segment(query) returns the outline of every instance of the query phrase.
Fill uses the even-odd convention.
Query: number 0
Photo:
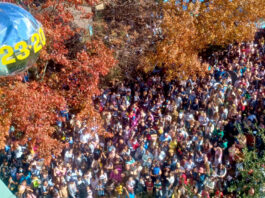
[[[16,59],[14,58],[10,58],[13,56],[14,52],[12,47],[8,46],[4,46],[0,48],[0,54],[4,54],[7,50],[7,54],[2,57],[2,65],[6,65],[11,64],[16,62]]]
[[[46,45],[46,38],[42,28],[39,28],[39,33],[40,39],[42,43],[43,46]]]

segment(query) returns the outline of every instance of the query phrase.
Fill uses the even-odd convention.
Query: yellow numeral
[[[12,47],[8,46],[4,46],[0,48],[0,54],[4,54],[7,50],[7,54],[2,57],[2,65],[6,65],[11,64],[16,62],[16,59],[14,58],[10,58],[13,56],[14,52]]]
[[[40,28],[39,31],[40,40],[41,40],[43,46],[46,45],[46,38],[42,28]]]
[[[27,58],[30,54],[30,51],[27,47],[27,43],[24,41],[20,41],[22,42],[18,42],[15,46],[14,49],[16,50],[20,50],[20,53],[22,54],[17,55],[17,59],[19,60],[23,60]]]
[[[34,33],[31,38],[31,42],[34,43],[33,49],[34,47],[34,53],[35,53],[39,52],[42,48],[42,46],[43,45],[39,44],[40,39],[38,33]]]

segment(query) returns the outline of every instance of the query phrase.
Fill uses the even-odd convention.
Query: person
[[[218,147],[215,147],[217,148],[214,148],[215,152],[215,159],[214,164],[216,167],[223,162],[222,161],[223,152],[222,148]]]
[[[37,196],[31,191],[27,191],[25,195],[26,197],[27,198],[37,198]]]
[[[17,185],[18,183],[13,180],[12,177],[9,177],[8,183],[8,187],[12,192],[16,192],[17,190]],[[5,171],[5,169],[2,170]]]
[[[85,198],[93,198],[93,193],[90,187],[91,186],[87,186],[87,197]]]
[[[51,191],[53,188],[51,185],[50,187],[47,180],[44,180],[40,188],[40,191],[41,197],[46,198],[52,197],[51,196]]]
[[[170,173],[166,178],[166,183],[165,196],[170,197],[173,195],[174,185],[175,187],[174,183],[175,185],[175,176],[173,171],[170,171]]]
[[[99,180],[98,184],[95,189],[97,193],[97,196],[100,197],[104,197],[105,195],[105,187],[102,180]]]
[[[121,172],[122,174],[122,169],[119,167],[115,168],[115,169],[111,171],[110,175],[110,179],[115,182],[121,182],[122,181],[122,177]]]
[[[126,194],[125,198],[136,198],[136,194],[135,196],[134,192],[129,191],[125,188],[127,187],[123,187],[124,190]]]
[[[76,198],[77,196],[78,190],[75,182],[74,179],[71,179],[69,184],[68,187],[69,196],[72,198]]]
[[[68,198],[69,197],[68,192],[67,185],[68,184],[64,183],[60,185],[59,188],[59,192],[58,192],[60,197],[63,198]]]
[[[162,172],[158,163],[154,164],[152,169],[150,173],[151,176],[153,181],[154,181],[158,178],[159,178],[162,173]]]
[[[152,197],[154,184],[153,185],[152,178],[148,176],[148,178],[146,180],[145,184],[147,191],[147,193],[148,197]]]
[[[126,197],[145,194],[150,197],[161,196],[160,185],[162,189],[162,194],[169,197],[173,194],[179,197],[186,197],[188,193],[186,186],[192,183],[192,191],[196,197],[203,196],[207,197],[211,194],[219,192],[217,196],[229,197],[228,186],[234,180],[240,178],[240,172],[245,168],[242,162],[244,158],[243,149],[256,149],[258,156],[262,156],[264,144],[258,127],[264,128],[265,90],[265,70],[263,57],[265,53],[265,42],[261,43],[257,41],[251,48],[248,43],[230,45],[227,51],[214,52],[207,61],[211,64],[211,72],[205,74],[205,78],[189,79],[185,80],[175,79],[167,82],[163,72],[153,73],[123,83],[113,82],[112,86],[102,89],[102,95],[93,96],[93,102],[103,120],[103,126],[109,137],[98,135],[98,126],[89,127],[89,123],[85,121],[77,121],[77,117],[70,109],[66,109],[67,116],[59,112],[59,116],[70,117],[61,123],[57,133],[63,136],[61,140],[67,144],[61,155],[53,156],[50,164],[45,164],[43,160],[39,158],[37,147],[31,148],[26,144],[17,144],[9,140],[4,150],[0,150],[0,178],[9,183],[8,187],[19,191],[21,196],[28,194],[33,194],[37,197],[57,197],[98,196],[99,187],[104,189],[104,196],[114,197],[113,192],[119,184]],[[12,126],[10,130],[11,135],[15,130]],[[29,187],[33,192],[25,190]],[[242,132],[237,130],[240,125]],[[249,126],[253,134],[248,131]],[[127,189],[128,195],[123,188]]]
[[[139,180],[136,180],[135,190],[134,191],[137,196],[140,197],[144,196],[145,192],[145,186],[146,188],[145,184],[143,176],[142,178],[141,176]]]
[[[80,176],[78,176],[77,187],[77,192],[78,190],[77,196],[80,197],[86,197],[87,193],[87,187],[84,182],[82,177]]]
[[[26,192],[27,186],[26,181],[23,181],[19,186],[18,188],[17,197],[22,198],[24,193]]]
[[[116,195],[117,193],[117,198],[121,198],[123,194],[123,186],[121,184],[117,184],[115,189]]]
[[[225,164],[219,164],[215,171],[217,174],[217,176],[223,179],[224,179],[225,175],[226,177],[227,171],[227,170],[225,166],[223,165]]]
[[[105,173],[103,169],[102,168],[99,172],[99,180],[102,180],[102,184],[103,182],[104,186],[107,182],[108,178],[107,179],[107,174]]]
[[[163,193],[162,192],[162,184],[159,178],[157,178],[154,184],[155,197],[158,198],[162,197]]]
[[[144,146],[144,144],[141,144],[140,147],[137,148],[135,154],[135,158],[136,160],[140,160],[145,153],[146,152]]]
[[[128,181],[126,183],[126,188],[127,188],[129,192],[133,192],[134,191],[135,183],[136,183],[134,179],[132,178],[134,177],[129,177]]]
[[[210,193],[213,193],[215,188],[216,183],[214,178],[212,175],[208,177],[207,176],[204,182],[205,187],[209,190]]]

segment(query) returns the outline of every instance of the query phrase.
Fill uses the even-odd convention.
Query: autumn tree
[[[16,142],[21,143],[27,143],[30,148],[35,148],[36,152],[39,156],[49,160],[51,154],[59,154],[64,145],[55,135],[56,127],[56,121],[60,121],[60,110],[68,110],[77,114],[76,118],[82,121],[86,121],[88,130],[97,125],[99,135],[100,133],[106,135],[101,125],[100,115],[94,108],[92,97],[100,93],[98,86],[100,76],[106,75],[111,67],[113,67],[116,63],[111,51],[99,40],[95,39],[88,41],[81,38],[86,34],[86,29],[80,29],[73,23],[74,17],[70,11],[74,9],[82,12],[84,17],[91,17],[93,14],[84,12],[81,6],[87,6],[96,1],[77,1],[79,0],[55,1],[50,0],[42,1],[36,1],[26,0],[20,5],[29,10],[42,24],[47,40],[46,47],[41,50],[40,57],[35,66],[31,68],[29,82],[21,83],[23,75],[0,79],[1,93],[0,103],[1,107],[1,148],[3,148],[5,141],[13,137],[7,132],[11,125],[15,127]]]
[[[256,25],[264,16],[265,1],[261,0],[253,1],[255,0],[216,0],[210,1],[206,0],[202,2],[200,1],[179,1],[171,0],[163,4],[163,21],[161,25],[163,33],[163,38],[157,44],[155,50],[151,49],[146,51],[146,55],[142,60],[141,68],[146,71],[151,71],[154,67],[154,65],[163,66],[170,79],[177,77],[181,78],[194,77],[200,75],[204,75],[207,68],[206,64],[202,64],[202,61],[199,59],[198,54],[210,45],[225,45],[231,43],[244,41],[253,39],[255,33],[257,29]]]
[[[51,137],[55,131],[55,127],[54,126],[57,120],[63,120],[59,116],[58,112],[64,109],[66,105],[64,98],[54,91],[48,88],[47,86],[40,83],[33,82],[29,83],[15,82],[17,83],[11,84],[1,89],[1,105],[3,121],[1,124],[7,124],[7,127],[2,128],[1,135],[9,135],[9,138],[14,142],[18,141],[23,144],[28,144],[30,150],[32,151],[34,147],[38,151],[39,157],[43,157],[47,159],[50,159],[52,151],[55,154],[59,154],[63,146],[61,142]],[[10,129],[11,123],[15,130],[15,131],[8,134],[4,134]]]
[[[103,0],[105,6],[104,10],[95,12],[94,18],[95,36],[103,39],[107,46],[115,50],[116,57],[119,61],[118,67],[113,68],[112,72],[116,77],[120,75],[124,77],[133,78],[137,72],[136,68],[139,63],[140,58],[143,54],[145,50],[152,46],[159,38],[159,24],[161,21],[158,14],[159,14],[161,10],[156,1],[152,0]]]

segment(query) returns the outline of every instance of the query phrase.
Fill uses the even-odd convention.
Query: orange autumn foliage
[[[167,3],[163,3],[163,21],[161,26],[163,33],[163,39],[157,42],[155,50],[151,50],[147,51],[146,56],[142,58],[142,62],[140,68],[145,71],[149,71],[153,69],[155,65],[162,66],[170,79],[177,77],[179,78],[183,78],[203,76],[207,70],[207,64],[202,64],[202,62],[198,56],[199,52],[211,45],[225,45],[236,42],[240,42],[253,39],[256,29],[256,23],[265,18],[265,1],[261,0],[212,0],[214,1],[205,0],[204,2],[196,1],[196,3],[185,3],[188,1],[180,1],[177,4],[175,0],[171,0]]]
[[[75,118],[86,122],[89,129],[93,126],[98,128],[97,132],[102,135],[109,135],[102,129],[100,115],[95,109],[91,97],[100,93],[98,86],[100,76],[105,76],[116,63],[113,52],[106,47],[100,40],[82,41],[82,37],[86,34],[86,30],[77,28],[73,22],[73,17],[68,8],[77,9],[82,9],[81,6],[97,2],[95,1],[81,1],[77,0],[57,1],[48,0],[38,6],[34,5],[34,1],[28,0],[22,2],[29,10],[42,24],[47,39],[47,43],[40,53],[40,57],[34,68],[35,73],[28,83],[21,82],[23,76],[18,76],[0,79],[0,87],[1,91],[0,104],[0,147],[3,148],[7,140],[11,140],[21,144],[27,143],[30,149],[35,147],[37,156],[45,158],[46,162],[50,162],[51,154],[59,155],[65,145],[60,139],[56,138],[56,121],[63,121],[58,111],[68,109],[78,115]],[[9,135],[8,131],[11,125],[15,127],[14,133]],[[91,13],[84,13],[84,17],[88,17]]]
[[[35,82],[29,83],[16,82],[16,83],[10,85],[2,88],[1,99],[1,110],[0,115],[3,119],[1,124],[7,125],[2,131],[1,136],[9,135],[7,133],[11,124],[17,129],[7,137],[12,139],[13,141],[17,141],[23,144],[29,144],[29,147],[37,146],[39,157],[49,158],[52,151],[57,154],[63,148],[63,144],[57,140],[52,138],[52,134],[54,133],[55,129],[54,125],[56,121],[60,119],[57,112],[65,108],[66,104],[64,98],[57,93],[46,86]]]

